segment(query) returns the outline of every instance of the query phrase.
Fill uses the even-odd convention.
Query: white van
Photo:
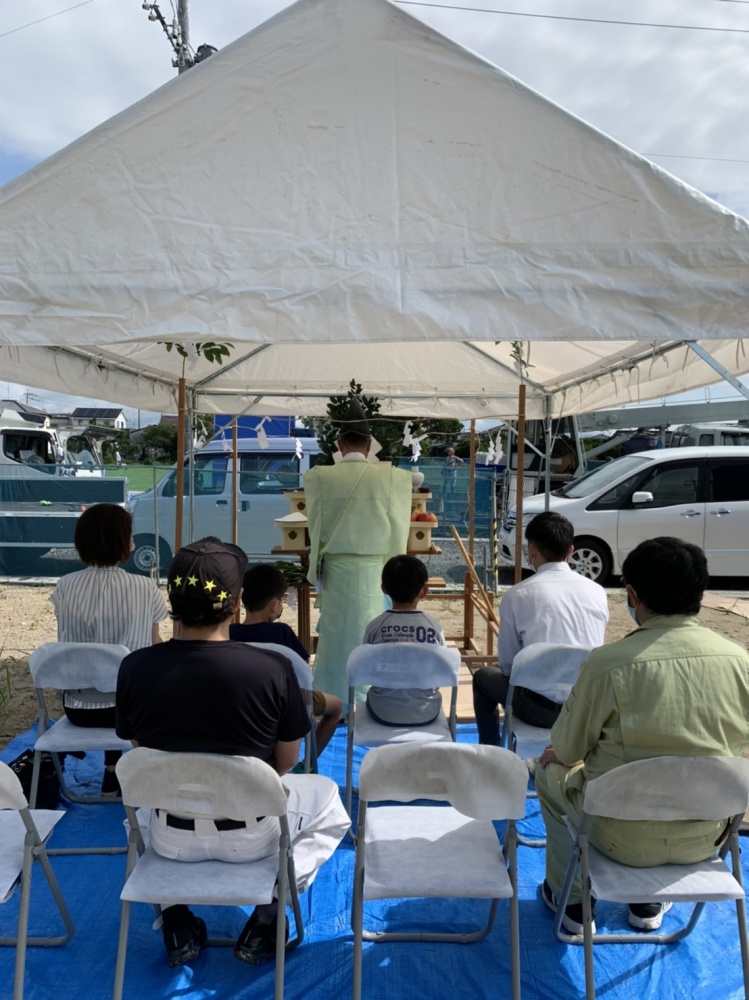
[[[743,426],[735,424],[702,423],[704,424],[683,425],[675,429],[671,438],[670,447],[709,446],[734,446],[749,445],[749,426]]]
[[[657,536],[676,536],[705,550],[711,576],[749,576],[749,446],[723,447],[702,446],[634,453],[606,464],[559,489],[550,495],[549,509],[567,517],[575,527],[574,553],[570,564],[583,575],[604,584],[611,573],[620,574],[622,562],[638,543]],[[514,563],[516,511],[513,505],[499,533],[500,559],[506,563]],[[523,526],[544,509],[544,496],[535,496],[523,501]],[[523,566],[528,569],[527,544],[523,542]]]
[[[317,438],[301,438],[302,458],[296,457],[297,443],[295,438],[269,437],[267,449],[261,449],[256,438],[240,439],[238,443],[238,543],[252,560],[270,558],[272,548],[280,544],[281,535],[273,520],[289,513],[289,503],[282,491],[301,486],[301,474],[314,465],[320,450]],[[183,540],[213,535],[228,541],[231,537],[233,463],[231,445],[222,441],[214,441],[195,453],[195,465],[192,531],[190,523],[189,468],[185,468],[183,511]],[[176,503],[176,467],[162,479],[156,488],[137,495],[129,504],[133,519],[133,533],[135,549],[126,568],[148,575],[156,561],[157,547],[160,572],[164,576],[173,555]]]

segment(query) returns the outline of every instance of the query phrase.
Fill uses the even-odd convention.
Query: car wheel
[[[611,572],[612,563],[611,554],[605,545],[596,539],[586,538],[581,538],[574,541],[574,549],[570,561],[571,568],[580,574],[600,584],[604,584]]]
[[[141,535],[134,538],[135,548],[125,566],[126,570],[142,575],[150,576],[156,561],[156,550],[154,536],[146,535]],[[159,539],[159,569],[162,577],[166,576],[167,570],[172,558],[171,551],[168,545],[163,539]]]

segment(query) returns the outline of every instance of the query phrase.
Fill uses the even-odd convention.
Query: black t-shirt
[[[141,745],[165,751],[202,752],[256,757],[273,766],[275,746],[278,741],[292,742],[305,736],[311,727],[301,692],[290,662],[279,653],[252,648],[232,641],[188,641],[172,639],[131,653],[123,660],[119,670],[116,697],[116,732],[122,739],[135,740]]]
[[[249,643],[273,643],[286,646],[298,653],[305,661],[309,661],[309,654],[300,641],[290,626],[282,622],[265,622],[252,624],[231,624],[230,629],[230,638],[235,641]]]

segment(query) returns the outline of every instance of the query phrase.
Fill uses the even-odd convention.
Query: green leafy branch
[[[234,347],[232,343],[221,344],[212,341],[208,342],[200,342],[193,345],[196,354],[211,363],[223,364],[225,358],[230,357],[230,352]],[[184,359],[190,358],[190,352],[182,344],[175,342],[157,342],[166,347],[167,352],[171,352],[173,348]]]

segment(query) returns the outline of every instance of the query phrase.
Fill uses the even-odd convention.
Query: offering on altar
[[[412,493],[411,520],[409,531],[408,552],[430,552],[432,548],[431,530],[438,524],[436,515],[427,510],[427,503],[432,497],[432,493],[428,492],[416,492]]]
[[[427,502],[431,500],[432,496],[431,492],[427,490],[426,492],[420,491],[412,493],[411,511],[412,519],[414,514],[425,513],[427,512]]]
[[[281,530],[281,549],[288,551],[297,551],[309,547],[310,543],[308,528],[308,520],[305,514],[297,511],[275,520],[274,524]]]
[[[284,491],[284,495],[290,500],[290,513],[306,513],[306,501],[304,492],[301,488],[294,490],[288,490]]]

